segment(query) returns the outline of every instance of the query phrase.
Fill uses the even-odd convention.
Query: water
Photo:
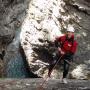
[[[16,31],[16,35],[14,40],[13,41],[9,46],[8,49],[12,52],[8,52],[11,53],[10,56],[11,54],[10,59],[6,66],[6,77],[9,78],[35,78],[39,77],[31,72],[27,61],[26,62],[26,58],[23,50],[21,46],[20,45],[20,34],[21,30],[20,29]]]
[[[18,54],[14,57],[12,57],[12,58],[9,62],[7,66],[8,66],[7,69],[7,77],[14,78],[25,78],[29,76],[27,71],[25,67],[25,65],[23,61],[23,58],[22,58],[20,53],[16,53]]]
[[[31,72],[27,61],[26,62],[26,58],[23,52],[23,51],[22,47],[20,51],[22,52],[18,52],[14,57],[13,56],[7,65],[7,71],[6,69],[7,74],[7,77],[12,78],[37,78],[39,77]]]

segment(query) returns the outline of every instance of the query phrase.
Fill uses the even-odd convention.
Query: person
[[[69,70],[70,64],[73,60],[73,57],[77,49],[77,46],[78,44],[76,40],[74,40],[74,33],[75,29],[71,26],[67,28],[67,30],[66,34],[65,34],[62,36],[56,38],[54,42],[55,42],[55,46],[57,47],[57,51],[53,53],[53,59],[49,67],[48,76],[50,77],[52,71],[55,65],[60,58],[61,61],[62,59],[64,63],[63,66],[64,70],[63,71],[63,78],[62,79],[63,83],[67,83],[66,77],[67,77]]]

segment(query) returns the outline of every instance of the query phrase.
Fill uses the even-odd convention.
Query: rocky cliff
[[[22,80],[16,79],[6,79],[4,80],[0,80],[0,89],[3,90],[90,90],[90,81],[82,80],[71,80],[69,81],[68,79],[69,83],[67,84],[63,84],[59,81],[61,80],[56,79],[58,80],[53,80],[49,79],[46,83],[47,84],[44,84],[41,88],[40,86],[43,81],[43,79],[23,79],[25,80],[21,79]]]
[[[71,68],[71,72],[72,71],[69,77],[71,77],[79,79],[86,79],[90,78],[90,54],[90,42],[89,38],[90,38],[89,34],[90,26],[89,28],[90,22],[90,1],[88,0],[79,0],[81,1],[73,0],[30,0],[8,0],[6,1],[0,0],[0,56],[3,61],[2,62],[4,63],[4,67],[0,67],[5,69],[4,70],[0,72],[3,72],[4,71],[6,78],[7,76],[7,70],[11,71],[12,74],[13,72],[10,68],[14,65],[9,63],[12,61],[15,61],[19,52],[18,53],[19,47],[20,42],[25,53],[27,62],[28,62],[30,69],[34,74],[36,74],[41,77],[45,77],[47,74],[47,67],[49,63],[49,60],[51,60],[50,53],[50,49],[52,46],[50,42],[54,40],[56,36],[61,35],[62,35],[62,33],[66,31],[68,25],[72,24],[76,31],[75,35],[76,37],[75,38],[78,42],[79,43],[78,50],[74,58],[75,63],[74,64],[76,67]],[[52,73],[52,78],[58,78],[63,74],[58,72],[63,72],[60,70],[62,69],[56,68]],[[12,65],[11,66],[11,67],[8,66]]]

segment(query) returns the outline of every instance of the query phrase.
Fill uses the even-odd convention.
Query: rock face
[[[73,70],[74,68],[70,69],[72,70],[72,78],[83,79],[81,78],[86,79],[89,77],[90,73],[88,68],[90,68],[90,64],[88,64],[90,56],[90,42],[89,38],[90,38],[89,34],[90,26],[89,28],[90,22],[90,1],[88,0],[78,0],[80,1],[74,0],[30,0],[8,0],[6,1],[0,0],[0,46],[0,58],[3,59],[6,68],[9,70],[12,67],[8,67],[9,63],[13,61],[17,59],[17,55],[19,55],[19,51],[18,53],[19,47],[20,42],[22,46],[24,51],[31,71],[39,76],[44,77],[47,75],[47,70],[49,63],[50,60],[52,60],[50,51],[51,51],[52,46],[51,42],[54,41],[55,37],[61,35],[62,35],[62,33],[66,31],[68,25],[73,25],[73,26],[76,30],[75,37],[79,44],[78,49],[78,51],[75,56],[75,64],[76,68],[77,69]],[[62,71],[59,67],[52,72],[52,77],[50,78],[60,78],[61,74],[62,76]],[[6,71],[8,70],[4,69],[5,73],[7,74]],[[80,64],[80,66],[78,66],[76,64]],[[81,73],[78,74],[79,70]],[[12,57],[14,57],[14,58],[12,61]],[[20,33],[19,31],[20,29]],[[3,53],[4,51],[4,55]],[[83,75],[82,73],[83,71]]]
[[[13,56],[14,60],[16,59],[19,52],[18,53],[19,47],[20,39],[19,35],[20,37],[20,27],[23,21],[26,14],[26,9],[28,8],[28,4],[30,1],[31,0],[26,0],[25,2],[21,0],[16,0],[18,1],[14,0],[4,0],[6,1],[0,0],[0,58],[4,64],[4,69],[5,69],[6,69],[8,64],[9,64],[9,60],[11,63],[10,59],[11,61]],[[5,71],[6,71],[6,70],[3,70]],[[5,73],[7,72],[3,72]]]
[[[6,54],[4,58],[6,59],[4,59],[5,71],[4,69],[5,75],[8,79],[9,77],[14,78],[25,78],[29,77],[28,74],[29,73],[25,67],[25,63],[24,60],[25,58],[23,58],[24,57],[25,57],[24,54],[23,57],[22,57],[22,52],[21,54],[20,51],[21,51],[20,44],[20,38],[19,40],[20,33],[20,29],[16,32],[15,36],[16,35],[13,41],[12,40],[12,44],[11,42],[9,46],[7,46],[7,50]]]
[[[16,0],[18,1],[12,0],[8,0],[4,1],[0,0],[0,5],[1,3],[0,8],[0,46],[2,46],[2,44],[10,44],[8,43],[12,42],[13,39],[15,35],[15,31],[17,30],[17,24],[19,20],[22,24],[23,19],[24,21],[24,15],[25,17],[26,10],[28,6],[28,2],[30,1],[26,0],[24,3],[24,1]]]
[[[77,37],[78,43],[79,41],[78,52],[75,59],[80,65],[77,66],[75,70],[72,71],[73,78],[74,77],[80,79],[89,79],[89,76],[88,78],[90,71],[89,73],[90,66],[90,62],[89,64],[90,56],[89,58],[90,52],[90,47],[89,49],[90,43],[90,39],[89,41],[90,37],[89,36],[90,32],[89,34],[90,26],[89,28],[90,20],[90,2],[87,0],[79,0],[81,1],[74,0],[74,2],[69,2],[69,4],[67,0],[66,0],[67,8],[69,15],[71,15],[73,19],[72,22],[75,24],[76,32],[80,35],[79,40]],[[83,63],[85,64],[82,64]]]
[[[21,44],[24,50],[28,61],[30,66],[30,69],[36,74],[40,76],[43,76],[44,75],[46,70],[47,70],[47,67],[49,59],[48,57],[49,57],[48,49],[49,45],[48,47],[48,42],[46,41],[52,41],[56,38],[55,37],[61,34],[60,32],[61,28],[61,24],[59,23],[58,19],[60,15],[59,14],[59,10],[61,6],[61,3],[64,4],[64,2],[56,3],[60,1],[56,1],[56,2],[50,0],[46,1],[35,0],[30,3],[27,16],[22,25],[22,29],[20,30],[22,30],[20,38],[21,40]],[[57,10],[57,13],[54,12]],[[64,9],[62,8],[61,8],[62,10]],[[53,4],[54,3],[56,4]]]
[[[23,79],[25,80],[21,79],[22,80],[16,79],[12,79],[14,80],[8,79],[4,79],[6,80],[0,80],[0,89],[3,90],[3,89],[6,90],[19,90],[17,89],[22,90],[90,90],[90,81],[82,80],[71,80],[69,81],[68,79],[68,84],[63,84],[59,81],[61,80],[56,79],[58,80],[49,80],[46,82],[47,83],[43,85],[41,89],[40,84],[44,81],[41,79]]]
[[[81,2],[77,1],[60,0],[58,1],[54,0],[54,1],[49,0],[45,1],[36,0],[32,0],[32,2],[30,3],[27,16],[23,23],[22,27],[21,38],[21,42],[31,69],[34,73],[44,77],[46,75],[47,71],[48,60],[51,60],[49,53],[48,54],[49,48],[47,47],[50,47],[47,41],[54,41],[55,37],[59,35],[61,35],[62,32],[65,32],[66,29],[69,24],[71,24],[75,27],[76,31],[76,39],[80,42],[79,44],[78,51],[76,54],[75,58],[76,62],[80,63],[84,63],[85,60],[89,60],[89,37],[88,32],[90,28],[89,25],[90,21],[90,17],[89,13],[90,7],[89,9],[88,3],[87,1],[83,1],[83,0]],[[59,71],[55,69],[52,74],[52,78],[59,78],[60,76]],[[77,76],[73,74],[71,75],[76,78]],[[87,75],[85,74],[84,76],[86,77]],[[79,69],[82,70],[82,69],[83,68]],[[73,72],[77,73],[74,71],[73,71]],[[55,73],[56,71],[56,75]],[[79,78],[80,80],[80,77]]]
[[[66,6],[67,6],[68,13],[70,14],[73,19],[74,20],[70,20],[75,24],[76,30],[76,32],[80,35],[80,39],[79,37],[78,41],[79,43],[80,41],[79,46],[78,54],[80,61],[86,60],[89,60],[90,56],[89,58],[89,50],[90,52],[89,43],[90,45],[89,38],[90,40],[89,34],[90,26],[89,28],[90,18],[90,5],[89,7],[90,2],[89,2],[85,0],[77,1],[75,0],[73,4],[72,3],[68,3],[68,1]]]

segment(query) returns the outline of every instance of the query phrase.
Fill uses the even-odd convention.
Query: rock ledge
[[[43,79],[37,79],[39,78],[35,79],[1,79],[0,82],[0,90],[90,90],[90,81],[88,80],[68,80],[68,84],[62,84],[60,80],[58,79],[49,79],[43,87],[43,89],[40,89],[38,88],[39,86],[43,81]]]

